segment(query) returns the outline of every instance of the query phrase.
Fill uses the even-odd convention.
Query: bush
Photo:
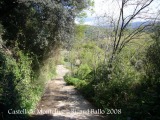
[[[7,108],[11,109],[27,109],[25,110],[35,109],[36,105],[39,101],[45,88],[45,83],[52,78],[55,73],[55,67],[54,63],[53,58],[46,61],[45,65],[41,66],[40,70],[36,72],[32,70],[32,59],[27,54],[23,54],[23,52],[17,49],[13,53],[9,54],[5,51],[1,51],[0,54],[0,103],[3,103]],[[17,119],[19,118],[15,118],[13,119]]]
[[[77,71],[76,76],[80,79],[85,79],[85,78],[91,71],[90,67],[86,64],[82,64],[82,66],[81,64]]]
[[[105,77],[107,78],[106,68],[102,69],[99,69],[103,67],[98,67],[97,72],[100,76],[100,77],[95,78],[99,80],[99,82],[95,87],[95,93],[94,100],[97,106],[103,108],[105,111],[107,108],[112,109],[110,108],[117,109],[122,109],[122,114],[120,115],[114,115],[113,119],[121,119],[121,120],[129,118],[132,119],[146,119],[144,120],[160,119],[159,114],[159,109],[158,109],[160,105],[158,101],[159,101],[160,97],[159,98],[160,92],[159,86],[160,84],[160,74],[159,63],[160,59],[159,51],[160,45],[157,39],[156,42],[150,46],[146,52],[143,52],[146,50],[144,50],[135,56],[133,56],[128,53],[127,53],[125,49],[124,52],[120,53],[116,60],[112,63],[113,67],[113,68],[110,81],[106,81]],[[135,65],[131,61],[130,63],[130,58],[134,58],[135,62],[135,63],[141,61],[142,64],[141,69],[137,69]]]
[[[73,85],[87,98],[91,100],[91,99],[94,95],[94,93],[93,90],[94,92],[93,86],[90,84],[91,83],[85,80],[80,80],[79,78],[75,78],[69,75],[66,75],[64,78],[67,83],[67,84],[72,85]]]
[[[1,93],[0,100],[8,106],[10,107],[17,108],[23,108],[30,109],[32,105],[33,100],[32,99],[32,89],[31,91],[32,85],[31,87],[32,76],[31,63],[32,61],[20,51],[18,51],[15,57],[13,57],[2,52],[0,52],[0,62],[2,63],[0,67],[0,85],[2,90]]]
[[[66,75],[65,77],[64,75],[64,78],[68,85],[77,85],[80,80],[78,78],[74,78],[70,76]]]

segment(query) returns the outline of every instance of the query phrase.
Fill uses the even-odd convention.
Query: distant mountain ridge
[[[154,23],[151,21],[146,21],[148,22],[145,21],[143,22],[136,22],[130,23],[132,24],[128,27],[130,28],[134,28],[133,29],[140,27],[138,26],[143,26],[148,25]]]
[[[136,21],[138,22],[133,22],[128,25],[128,28],[135,29],[142,25],[142,26],[152,23],[152,21],[147,21],[149,22],[143,21]],[[86,19],[85,20],[84,26],[85,25],[87,25],[96,27],[99,25],[97,25],[93,23],[93,19],[88,19],[90,18]],[[102,25],[99,27],[101,27],[104,28],[102,27],[107,28],[111,28],[111,26],[109,25]]]

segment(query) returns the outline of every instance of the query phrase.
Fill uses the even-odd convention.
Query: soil
[[[74,86],[71,86],[67,85],[63,78],[64,75],[70,71],[67,69],[62,65],[58,65],[56,70],[57,74],[56,78],[48,82],[47,85],[46,90],[39,103],[37,107],[34,116],[33,114],[31,120],[106,120],[107,118],[102,115],[103,113],[102,114],[103,111],[99,109],[97,109],[89,102],[76,90]]]

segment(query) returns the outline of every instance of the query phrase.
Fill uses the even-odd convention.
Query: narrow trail
[[[48,82],[46,90],[39,103],[36,110],[37,114],[33,115],[31,120],[107,120],[102,115],[98,114],[93,114],[93,109],[95,113],[96,111],[100,113],[100,110],[96,110],[88,101],[83,98],[74,87],[75,86],[68,86],[64,80],[63,77],[69,70],[67,69],[62,65],[58,65],[57,68],[57,75],[55,79],[51,81]]]

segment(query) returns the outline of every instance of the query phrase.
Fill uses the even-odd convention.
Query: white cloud
[[[88,22],[84,22],[84,25],[95,25],[94,21],[86,21]]]
[[[75,20],[75,24],[80,24],[79,21]]]
[[[95,1],[94,12],[95,10],[94,14],[91,14],[88,10],[87,12],[88,18],[93,20],[91,21],[85,21],[84,25],[85,24],[91,24],[89,25],[95,24],[95,17],[100,16],[104,16],[105,14],[109,16],[113,16],[114,19],[116,19],[120,11],[119,6],[117,1],[119,0],[93,0]],[[146,16],[151,17],[149,16],[154,16],[153,13],[154,13],[158,10],[160,3],[160,1],[158,0],[154,0],[154,1],[150,6],[148,9],[148,13],[149,12],[148,14],[143,14],[143,16]],[[128,8],[127,6],[124,12],[126,16],[127,16],[133,13],[134,9],[134,7],[129,6]],[[142,19],[137,19],[134,21],[142,21]],[[133,1],[135,2],[137,0]],[[150,12],[152,14],[149,14]],[[142,1],[144,0],[140,0]]]
[[[110,15],[114,15],[115,13],[113,12],[118,12],[118,7],[119,6],[115,7],[115,2],[112,2],[112,0],[94,0],[95,4],[94,9],[93,7],[94,12],[92,15],[88,10],[87,12],[88,18],[93,19],[93,20],[88,22],[87,20],[85,23],[85,24],[89,24],[87,23],[91,24],[95,24],[95,19],[94,21],[95,18],[100,16],[104,16],[104,14]],[[115,9],[114,10],[114,11],[111,10]]]

